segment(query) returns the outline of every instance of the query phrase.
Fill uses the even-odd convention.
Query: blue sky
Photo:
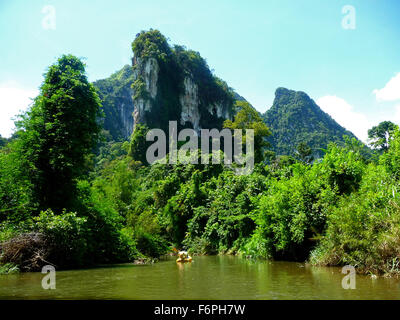
[[[0,39],[2,46],[0,53],[0,134],[7,137],[11,132],[12,122],[9,118],[28,106],[30,100],[37,92],[47,67],[62,54],[71,53],[85,59],[89,80],[95,80],[107,77],[129,62],[132,55],[130,44],[139,30],[158,29],[171,40],[171,44],[181,44],[201,53],[215,73],[254,105],[259,111],[264,112],[272,105],[275,89],[281,86],[306,92],[327,112],[341,124],[365,141],[367,129],[383,120],[390,120],[400,123],[400,0],[262,0],[258,1],[224,0],[204,1],[178,0],[138,1],[134,0],[92,1],[70,0],[16,0],[10,1],[0,0]],[[343,13],[342,8],[348,4],[355,9],[355,29],[343,29],[342,19],[349,18],[349,12]]]

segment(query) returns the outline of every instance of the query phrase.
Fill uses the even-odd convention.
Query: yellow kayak
[[[183,258],[182,260],[182,258],[178,258],[176,261],[177,263],[181,263],[192,262],[192,259],[189,255],[187,258]]]
[[[176,261],[177,263],[181,263],[192,262],[192,258],[190,257],[186,251],[182,251],[178,252],[178,259]]]

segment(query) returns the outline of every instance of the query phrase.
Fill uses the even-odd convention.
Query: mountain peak
[[[307,143],[314,151],[315,157],[321,157],[322,153],[321,149],[325,149],[330,142],[337,142],[342,143],[344,135],[355,137],[353,134],[341,126],[318,106],[305,92],[292,90],[281,87],[276,90],[273,105],[264,115],[265,122],[270,127],[272,134],[269,139],[274,151],[279,155],[294,155],[297,145],[302,142]]]
[[[275,97],[273,105],[277,105],[286,104],[293,100],[301,100],[309,102],[312,100],[305,92],[301,91],[297,91],[289,89],[282,87],[280,87],[276,89],[275,93]]]

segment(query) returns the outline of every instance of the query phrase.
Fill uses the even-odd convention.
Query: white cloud
[[[14,82],[8,82],[0,84],[0,132],[1,136],[6,137],[10,137],[13,131],[14,127],[14,121],[11,119],[22,112],[20,111],[25,111],[32,102],[31,98],[35,98],[38,94],[38,90],[32,89],[27,89],[20,86]]]
[[[384,88],[380,89],[377,89],[373,90],[373,94],[375,94],[378,101],[391,101],[400,100],[400,73],[398,73],[393,77],[391,78]]]
[[[342,126],[353,133],[361,140],[366,143],[368,138],[368,130],[371,126],[370,122],[364,114],[360,113],[354,111],[354,107],[347,102],[343,99],[335,96],[324,96],[315,101],[319,105],[323,111],[327,113]]]

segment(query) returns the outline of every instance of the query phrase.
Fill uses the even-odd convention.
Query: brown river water
[[[44,290],[41,285],[44,274],[39,273],[25,273],[0,276],[0,299],[142,299],[146,300],[159,299],[259,299],[265,300],[278,299],[400,299],[400,280],[381,278],[373,279],[368,276],[356,275],[356,289],[342,289],[342,280],[345,275],[341,273],[341,268],[312,267],[303,263],[288,262],[250,261],[242,258],[231,256],[195,256],[193,263],[179,264],[171,257],[151,265],[134,265],[130,264],[116,265],[92,269],[64,271],[56,271],[56,289]]]

